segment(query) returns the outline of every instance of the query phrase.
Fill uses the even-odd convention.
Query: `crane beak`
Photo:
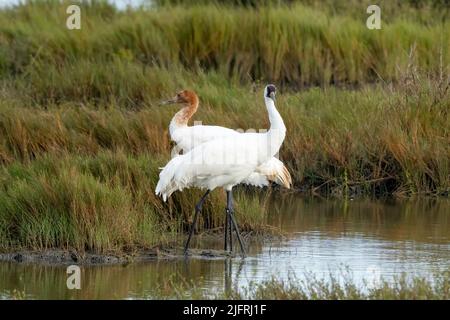
[[[269,96],[270,96],[271,99],[275,101],[276,100],[275,97],[275,92],[270,92]]]
[[[173,104],[178,102],[178,101],[177,97],[175,97],[173,98],[168,100],[162,101],[159,103],[160,106]]]

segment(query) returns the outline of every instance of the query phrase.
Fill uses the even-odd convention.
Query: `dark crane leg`
[[[199,212],[203,209],[202,208],[203,204],[207,196],[209,195],[210,191],[211,190],[207,190],[205,194],[201,197],[200,201],[196,204],[195,208],[195,212],[193,222],[190,229],[188,238],[185,245],[184,252],[185,256],[187,253],[187,249],[188,251],[190,241],[192,236],[195,229],[196,224]]]
[[[230,251],[232,251],[232,234],[233,228],[236,233],[237,237],[241,250],[243,257],[246,253],[244,247],[236,221],[234,215],[233,202],[232,191],[227,191],[227,202],[226,211],[225,234],[225,250],[229,249],[228,248],[227,239],[229,235],[230,247]]]

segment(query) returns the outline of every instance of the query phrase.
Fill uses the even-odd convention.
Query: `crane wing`
[[[172,134],[171,138],[184,153],[186,153],[198,146],[204,143],[214,140],[225,138],[233,137],[239,134],[239,132],[228,128],[217,126],[210,126],[197,125],[178,129]]]

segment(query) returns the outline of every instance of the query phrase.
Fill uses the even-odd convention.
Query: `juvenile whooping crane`
[[[156,187],[155,193],[163,197],[164,202],[174,191],[192,187],[196,187],[207,190],[195,207],[195,214],[185,248],[186,253],[200,211],[207,194],[218,187],[225,188],[227,195],[226,213],[227,221],[225,227],[225,250],[228,250],[228,240],[232,251],[231,234],[235,230],[243,254],[245,254],[244,248],[234,216],[232,193],[232,188],[236,185],[241,183],[257,171],[257,169],[277,154],[285,138],[286,130],[284,123],[275,106],[275,94],[276,90],[274,85],[267,85],[264,91],[264,98],[270,121],[270,129],[264,133],[238,133],[238,135],[223,137],[200,144],[189,151],[170,160],[160,173],[160,178]],[[176,117],[187,119],[192,115],[192,111],[182,109]]]

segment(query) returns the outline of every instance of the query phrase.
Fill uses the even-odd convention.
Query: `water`
[[[260,282],[274,276],[285,279],[293,275],[302,280],[306,272],[312,272],[318,277],[327,277],[330,272],[337,274],[348,268],[355,282],[362,283],[363,279],[373,282],[382,277],[389,280],[405,271],[409,275],[431,276],[435,271],[450,269],[450,200],[390,201],[359,200],[349,201],[335,201],[315,199],[305,199],[291,194],[281,199],[276,196],[269,205],[269,224],[282,229],[288,237],[283,241],[251,243],[248,257],[244,259],[237,258],[225,260],[217,259],[197,259],[169,261],[158,261],[142,264],[132,264],[124,266],[104,266],[82,267],[81,290],[67,290],[66,285],[67,276],[65,267],[0,263],[0,297],[9,298],[14,296],[47,299],[66,299],[70,298],[99,299],[154,298],[154,288],[161,288],[158,297],[171,293],[170,288],[166,283],[171,279],[176,283],[181,277],[195,282],[202,291],[213,294],[234,287],[241,288],[247,286],[251,281]],[[222,243],[200,242],[197,238],[193,245],[207,247],[221,247]]]

